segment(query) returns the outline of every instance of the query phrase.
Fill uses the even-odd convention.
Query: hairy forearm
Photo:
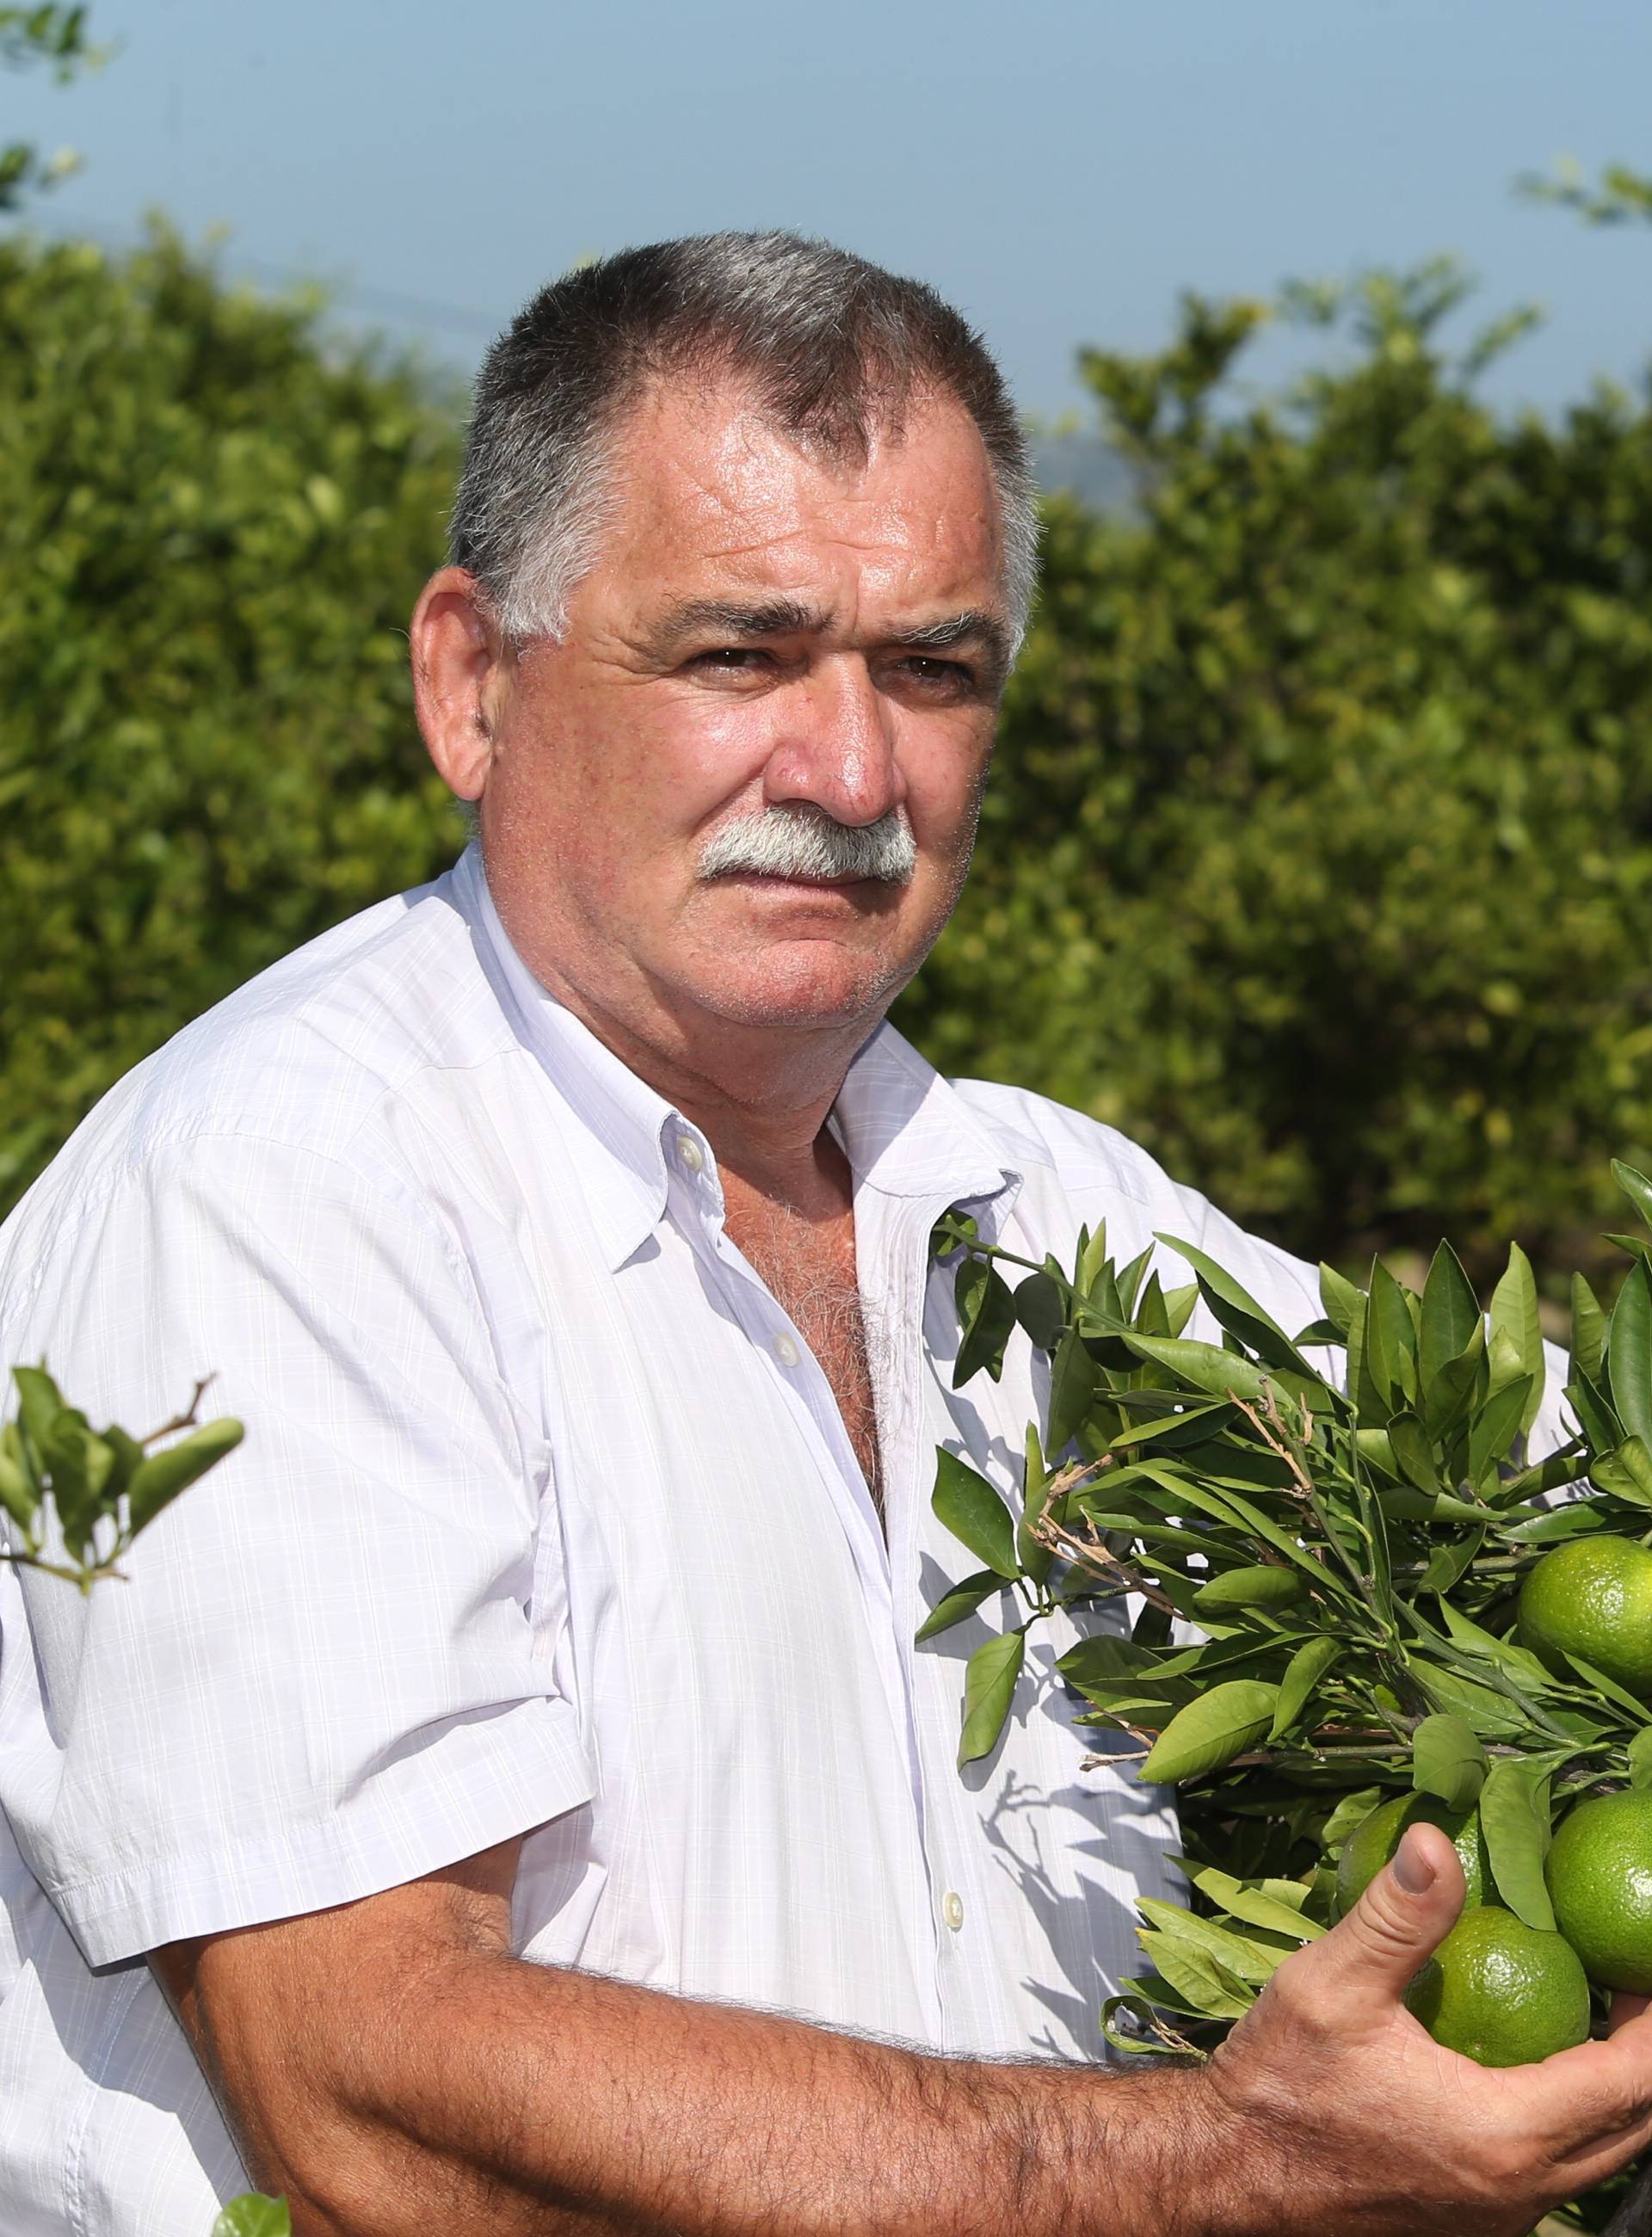
[[[307,2112],[282,2121],[286,2153],[256,2135],[245,2140],[256,2174],[293,2194],[298,2237],[403,2237],[413,2227],[438,2227],[453,2237],[540,2237],[588,2230],[657,2237],[783,2237],[852,2232],[859,2237],[1079,2237],[1129,2230],[1134,2237],[1195,2237],[1233,2224],[1212,2219],[1229,2157],[1216,2130],[1218,2106],[1198,2073],[1117,2074],[1083,2065],[1005,2065],[930,2057],[763,2014],[678,1999],[615,1982],[479,1954],[424,1978],[394,2036],[347,2047],[330,2074],[310,2069]]]

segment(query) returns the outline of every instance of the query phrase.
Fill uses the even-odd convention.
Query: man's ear
[[[459,799],[475,802],[484,790],[492,756],[491,714],[502,677],[504,654],[474,577],[465,570],[446,566],[432,576],[419,598],[410,623],[410,650],[416,716],[436,770]]]

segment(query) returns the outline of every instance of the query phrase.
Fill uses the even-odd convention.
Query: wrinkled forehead
[[[968,588],[972,603],[1002,595],[1003,537],[999,496],[983,439],[966,407],[947,394],[914,390],[854,432],[787,426],[750,384],[708,375],[649,383],[611,428],[610,476],[598,570],[650,571],[697,563],[712,571],[778,581],[812,552],[826,565],[856,563],[886,574],[918,571],[941,597]]]

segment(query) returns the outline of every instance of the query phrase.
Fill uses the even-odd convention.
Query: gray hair
[[[450,559],[476,577],[504,634],[516,639],[562,633],[570,592],[592,563],[612,493],[612,431],[650,381],[676,374],[729,374],[751,384],[762,406],[790,434],[832,457],[864,460],[874,432],[898,431],[915,396],[949,394],[969,412],[988,452],[999,498],[1011,635],[1019,642],[1034,596],[1038,531],[1034,488],[1025,437],[1001,374],[979,335],[933,290],[823,242],[783,232],[725,232],[631,249],[577,268],[539,292],[491,347],[478,374],[466,463],[450,521]]]

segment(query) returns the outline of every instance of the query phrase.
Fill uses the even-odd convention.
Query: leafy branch
[[[135,1437],[115,1424],[94,1432],[84,1412],[68,1405],[44,1366],[13,1368],[19,1410],[0,1430],[0,1506],[15,1534],[0,1550],[0,1559],[64,1579],[87,1594],[100,1580],[122,1578],[119,1564],[138,1534],[175,1498],[242,1442],[242,1424],[228,1416],[201,1423],[198,1411],[211,1376],[197,1381],[188,1407],[144,1436]]]

